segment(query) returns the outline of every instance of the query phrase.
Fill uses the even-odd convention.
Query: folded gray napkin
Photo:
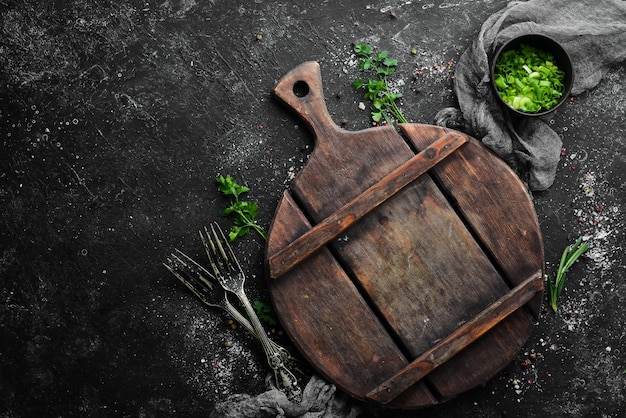
[[[288,400],[285,394],[277,389],[272,382],[271,374],[266,381],[268,390],[254,397],[246,394],[239,394],[233,395],[226,400],[217,404],[211,414],[209,418],[277,418],[281,417],[290,418],[356,418],[361,415],[362,409],[345,394],[336,390],[335,386],[316,375],[311,378],[303,391],[303,400],[299,403],[294,403]]]
[[[560,137],[541,118],[513,118],[499,107],[490,84],[489,60],[502,44],[519,35],[531,33],[546,35],[560,43],[570,56],[575,74],[572,95],[576,95],[597,85],[612,65],[626,60],[626,0],[533,0],[513,2],[487,19],[473,43],[462,55],[456,67],[455,76],[455,89],[460,109],[446,108],[437,114],[435,124],[463,130],[478,138],[514,168],[531,191],[546,190],[554,181],[562,144]]]

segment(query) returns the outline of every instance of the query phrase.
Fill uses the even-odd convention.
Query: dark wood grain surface
[[[283,323],[302,353],[324,375],[348,393],[398,407],[417,407],[434,403],[482,383],[510,361],[532,330],[532,317],[522,308],[529,300],[541,297],[543,262],[541,238],[532,202],[516,175],[472,137],[430,125],[401,125],[400,132],[389,126],[353,132],[344,131],[333,123],[325,108],[318,63],[309,62],[296,67],[279,82],[274,92],[303,118],[315,136],[315,148],[309,161],[280,202],[270,231],[267,250],[271,294]],[[455,138],[463,139],[445,158],[439,158],[428,175],[412,175],[410,163],[420,156],[434,157],[443,143]],[[483,355],[467,349],[478,340],[490,360],[477,366],[475,361]],[[453,358],[476,369],[467,373],[467,367],[449,367],[447,361]],[[389,193],[384,192],[386,186],[405,176],[409,178]],[[538,315],[536,303],[528,311]],[[506,315],[496,313],[504,306]]]

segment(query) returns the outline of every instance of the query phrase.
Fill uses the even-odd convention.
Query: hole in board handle
[[[297,97],[302,98],[308,95],[310,90],[307,82],[300,80],[295,83],[293,87],[293,92]]]

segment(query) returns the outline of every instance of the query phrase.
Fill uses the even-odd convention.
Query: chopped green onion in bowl
[[[515,110],[526,113],[537,113],[549,110],[557,105],[565,92],[564,80],[566,75],[564,71],[557,66],[553,55],[536,47],[522,43],[517,48],[504,51],[498,57],[493,70],[493,81],[499,96],[505,103]]]

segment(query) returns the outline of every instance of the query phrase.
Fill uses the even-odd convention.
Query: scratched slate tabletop
[[[315,144],[306,127],[269,93],[279,78],[300,63],[314,59],[321,64],[327,106],[334,120],[349,131],[370,127],[369,113],[358,108],[362,98],[351,89],[351,82],[360,75],[352,49],[354,42],[368,42],[399,60],[398,68],[390,82],[403,93],[402,110],[411,123],[430,123],[439,109],[456,104],[453,86],[455,62],[477,34],[484,19],[507,4],[499,0],[419,1],[264,1],[139,0],[50,2],[2,0],[0,6],[0,417],[53,416],[208,416],[215,404],[237,393],[255,395],[263,391],[269,370],[259,344],[218,311],[207,309],[177,282],[161,264],[174,247],[199,257],[202,249],[196,230],[214,220],[228,226],[220,214],[228,200],[217,192],[215,177],[229,174],[250,188],[246,197],[259,203],[259,224],[268,227],[281,194],[306,162]],[[483,386],[433,408],[419,411],[369,411],[377,416],[400,417],[623,417],[626,403],[624,210],[626,198],[626,122],[625,65],[612,68],[597,88],[575,97],[547,119],[564,141],[556,181],[550,189],[533,195],[545,243],[546,273],[553,276],[562,250],[580,235],[591,243],[592,249],[570,271],[557,314],[545,308],[532,335],[512,364]],[[247,290],[251,299],[269,302],[263,269],[264,241],[252,233],[236,242],[235,249],[248,276]],[[271,332],[271,337],[288,344],[278,328]]]

